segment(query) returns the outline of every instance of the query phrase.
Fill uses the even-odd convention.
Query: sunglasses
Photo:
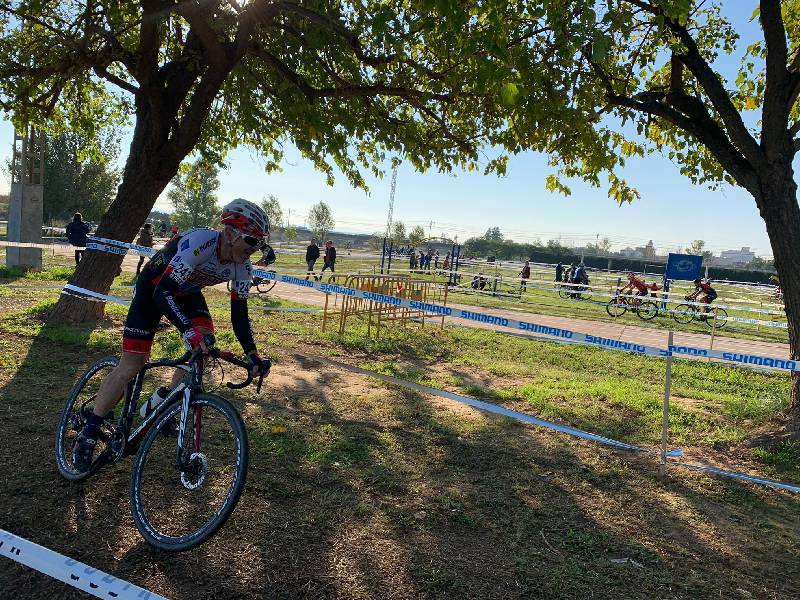
[[[239,238],[243,240],[246,244],[255,250],[262,249],[266,244],[266,242],[263,238],[246,234],[240,234]]]

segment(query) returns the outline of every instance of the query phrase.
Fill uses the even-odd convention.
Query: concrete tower
[[[22,133],[15,132],[11,173],[12,178],[10,196],[8,222],[8,242],[42,244],[43,203],[43,178],[45,151],[45,136],[27,125]],[[8,267],[16,266],[37,270],[42,269],[42,248],[7,247],[6,262]]]

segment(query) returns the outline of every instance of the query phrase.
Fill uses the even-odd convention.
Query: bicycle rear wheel
[[[627,306],[624,301],[624,298],[613,298],[607,303],[606,308],[607,313],[611,316],[616,318],[622,316],[627,310]]]
[[[636,312],[639,317],[644,320],[650,320],[657,316],[659,310],[657,305],[653,302],[648,300],[643,300],[636,308]]]
[[[177,401],[168,407],[141,443],[132,471],[130,496],[134,521],[141,534],[149,544],[166,551],[184,551],[202,544],[222,526],[236,506],[244,487],[249,460],[246,428],[237,410],[224,398],[210,394],[197,394],[191,400],[184,438],[184,452],[181,469],[176,464],[177,440],[159,434],[162,425],[181,412],[181,402]]]
[[[72,458],[72,452],[77,436],[83,428],[89,415],[93,411],[95,397],[101,382],[119,363],[119,357],[112,356],[101,359],[90,366],[73,387],[65,402],[56,434],[55,453],[57,467],[62,476],[71,481],[79,481],[87,478],[96,472],[100,466],[97,457],[101,454],[110,438],[111,428],[105,425],[101,428],[101,434],[95,452],[95,459],[91,468],[83,474],[75,469]]]
[[[675,321],[681,324],[688,324],[695,318],[696,310],[693,305],[685,304],[678,304],[673,310],[672,314]]]
[[[572,293],[571,288],[560,287],[558,291],[558,294],[560,298],[564,299],[568,299],[570,298]]]

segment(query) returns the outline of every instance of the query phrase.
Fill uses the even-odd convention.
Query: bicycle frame
[[[183,402],[180,422],[181,426],[178,442],[178,466],[181,466],[180,458],[183,452],[183,437],[190,398],[194,392],[202,389],[202,363],[202,357],[199,356],[186,365],[188,353],[179,359],[170,361],[159,361],[145,364],[133,380],[126,388],[122,412],[114,435],[109,443],[108,452],[113,454],[113,462],[136,452],[139,444],[157,419],[172,405],[179,394],[183,393]],[[165,400],[161,403],[131,432],[131,427],[134,421],[137,406],[146,372],[151,369],[159,367],[172,367],[188,369],[189,386],[183,381],[172,390]]]

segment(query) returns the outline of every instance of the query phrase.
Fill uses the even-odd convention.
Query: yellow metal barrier
[[[426,321],[439,320],[440,326],[444,327],[444,316],[434,315],[421,309],[412,309],[383,302],[356,297],[334,295],[332,303],[331,294],[327,294],[323,316],[323,331],[328,326],[328,322],[338,317],[340,333],[344,333],[348,320],[354,317],[367,317],[367,333],[371,336],[374,328],[376,338],[380,336],[381,327],[390,322],[398,321],[405,328],[411,322],[419,322],[423,327]],[[340,275],[335,282],[349,287],[378,294],[431,303],[447,305],[447,287],[428,280],[413,279],[407,275],[350,274],[342,283]]]

